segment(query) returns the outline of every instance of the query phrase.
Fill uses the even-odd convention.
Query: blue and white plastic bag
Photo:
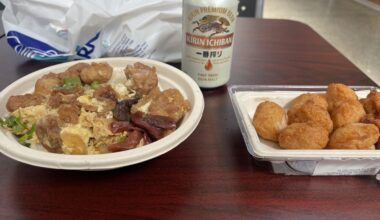
[[[0,0],[5,6],[2,19],[8,43],[18,54],[38,60],[64,61],[68,60],[104,57],[112,57],[129,56],[149,58],[166,62],[173,62],[181,60],[181,29],[182,1],[178,0],[84,0],[61,0],[57,1],[47,0]]]

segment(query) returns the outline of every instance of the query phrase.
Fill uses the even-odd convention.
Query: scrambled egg
[[[87,154],[88,143],[91,136],[92,136],[91,131],[87,128],[82,127],[79,125],[75,125],[73,126],[68,126],[63,128],[60,135],[63,142],[63,144],[62,148],[64,153],[69,154]]]
[[[20,108],[10,114],[18,117],[20,116],[23,120],[23,121],[27,126],[29,129],[34,125],[32,124],[36,124],[39,119],[46,115],[47,115],[48,111],[45,105],[38,105],[34,106],[31,106],[23,108]]]
[[[77,98],[77,101],[83,104],[94,106],[97,106],[97,112],[101,112],[105,109],[104,108],[105,103],[100,101],[97,99],[88,95],[82,95]]]

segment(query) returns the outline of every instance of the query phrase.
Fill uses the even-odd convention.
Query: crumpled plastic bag
[[[18,54],[37,60],[45,60],[62,61],[103,57],[113,57],[128,56],[149,58],[166,62],[171,62],[179,61],[181,57],[181,31],[182,1],[178,0],[70,0],[53,1],[49,0],[0,0],[5,6],[2,18],[8,43]]]

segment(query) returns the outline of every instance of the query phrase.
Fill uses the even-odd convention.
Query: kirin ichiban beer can
[[[226,84],[230,77],[231,65],[233,50],[234,35],[238,4],[238,0],[183,0],[183,6],[182,31],[183,35],[182,44],[182,70],[191,76],[198,84],[202,88],[214,88]]]

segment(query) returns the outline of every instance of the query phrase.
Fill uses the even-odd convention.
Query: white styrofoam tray
[[[229,92],[238,122],[248,150],[250,154],[257,158],[272,161],[312,160],[331,159],[347,159],[351,158],[362,159],[380,159],[380,150],[335,150],[331,149],[311,150],[293,150],[281,149],[276,143],[259,138],[254,127],[251,122],[257,107],[262,101],[271,101],[275,102],[281,106],[287,108],[290,101],[301,94],[309,92],[325,92],[327,87],[325,86],[260,86],[237,85],[229,87]],[[366,97],[372,87],[368,86],[351,86],[360,98]]]

